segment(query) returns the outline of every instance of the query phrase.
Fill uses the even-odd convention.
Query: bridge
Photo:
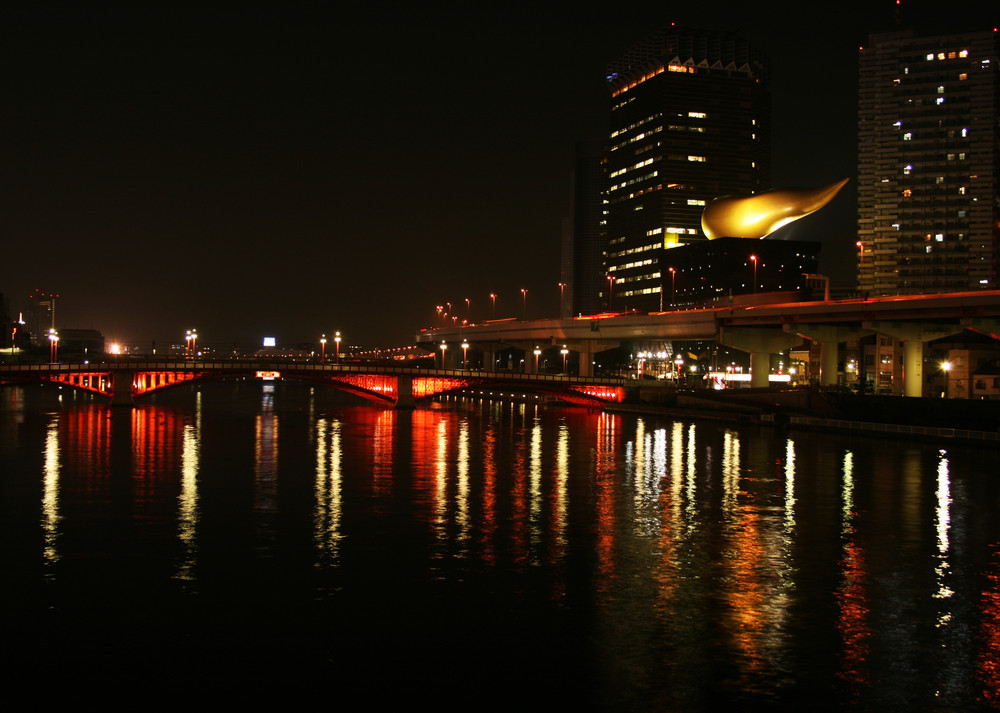
[[[770,355],[801,344],[804,338],[821,344],[821,385],[836,384],[838,344],[870,334],[879,334],[903,340],[905,396],[922,396],[924,347],[927,343],[968,329],[1000,339],[1000,291],[988,291],[805,302],[775,302],[776,295],[739,295],[740,304],[647,314],[614,314],[531,321],[499,320],[473,325],[423,330],[416,335],[416,342],[428,349],[439,349],[454,365],[461,356],[458,347],[463,343],[484,353],[486,364],[493,364],[496,353],[511,347],[530,353],[535,349],[560,345],[579,355],[579,374],[590,375],[594,354],[632,341],[707,340],[750,353],[752,387],[767,387]],[[530,372],[534,365],[528,357],[524,367]]]
[[[525,391],[550,395],[572,403],[596,407],[625,399],[624,382],[620,379],[538,374],[344,364],[326,364],[295,361],[224,360],[216,361],[187,360],[147,361],[121,360],[97,363],[0,364],[0,385],[24,383],[53,383],[108,397],[112,405],[133,405],[137,398],[166,388],[218,379],[291,379],[337,388],[390,408],[412,408],[438,394],[473,388],[480,388],[495,391]]]

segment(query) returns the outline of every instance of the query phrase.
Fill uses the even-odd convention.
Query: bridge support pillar
[[[394,408],[399,409],[411,409],[415,408],[415,400],[413,394],[413,379],[412,375],[406,374],[402,374],[396,377],[396,389],[397,399]]]
[[[784,325],[784,331],[820,343],[820,385],[825,386],[837,385],[837,370],[839,346],[841,342],[855,340],[864,334],[865,330],[849,326],[813,324]]]
[[[126,406],[130,407],[134,406],[134,402],[132,393],[133,383],[135,376],[133,371],[117,370],[112,373],[112,391],[111,406]]]
[[[756,327],[720,328],[718,342],[723,345],[749,352],[751,357],[751,387],[767,387],[769,383],[770,355],[800,344],[803,338],[797,334],[791,334],[775,328]]]
[[[958,324],[921,323],[913,322],[886,322],[874,321],[863,323],[865,328],[893,338],[903,340],[903,394],[907,396],[922,397],[924,384],[923,365],[924,344],[937,339],[960,333],[964,328]]]

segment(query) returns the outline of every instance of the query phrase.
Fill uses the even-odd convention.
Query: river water
[[[399,413],[342,401],[335,391],[291,383],[240,382],[184,387],[154,395],[134,410],[109,407],[66,389],[37,386],[0,389],[0,545],[2,549],[3,673],[10,692],[23,687],[48,701],[99,698],[109,706],[165,701],[313,705],[348,707],[399,705],[471,710],[508,705],[622,711],[789,710],[987,710],[1000,701],[1000,462],[996,448],[671,420],[533,403],[457,401]]]

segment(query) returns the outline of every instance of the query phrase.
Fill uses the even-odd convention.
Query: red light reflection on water
[[[982,608],[980,622],[980,633],[981,647],[977,659],[978,679],[983,688],[978,698],[994,707],[1000,707],[1000,544],[994,545],[991,566],[985,577],[990,585],[982,594]]]

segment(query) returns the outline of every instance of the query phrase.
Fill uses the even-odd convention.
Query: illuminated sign
[[[280,371],[256,371],[256,377],[263,380],[270,381],[280,378]]]
[[[272,337],[263,337],[263,347],[276,347],[276,338]]]

